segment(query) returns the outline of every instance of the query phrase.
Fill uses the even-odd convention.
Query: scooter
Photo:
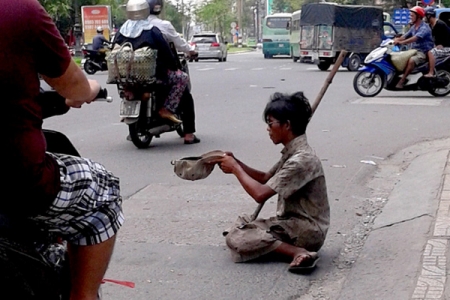
[[[403,73],[404,66],[408,59],[415,54],[414,51],[403,51],[399,52],[399,48],[395,46],[393,40],[389,39],[382,42],[380,46],[372,51],[366,58],[363,65],[355,76],[353,82],[354,91],[363,97],[373,97],[379,94],[383,88],[392,91],[413,91],[420,90],[427,91],[432,95],[436,97],[442,97],[450,94],[450,56],[436,59],[435,73],[435,77],[424,77],[423,75],[428,73],[428,63],[422,64],[416,67],[407,78],[403,88],[399,89],[395,87],[400,80]]]
[[[169,87],[157,82],[156,77],[152,83],[131,84],[125,80],[116,83],[119,95],[121,99],[120,110],[121,121],[127,125],[129,129],[129,137],[135,146],[141,149],[148,148],[154,136],[158,139],[162,133],[176,131],[180,137],[184,137],[184,133],[183,124],[176,124],[159,116],[158,112],[168,93]],[[186,57],[183,56],[178,62],[178,68],[189,74]],[[182,120],[183,111],[179,110],[176,114]],[[187,89],[191,91],[191,82],[189,81]],[[172,51],[176,52],[174,46],[170,44]]]
[[[92,75],[96,73],[98,71],[107,71],[108,69],[106,59],[106,53],[104,53],[97,51],[93,50],[89,50],[84,47],[83,46],[82,51],[84,57],[81,62],[81,64],[83,68],[87,74]]]
[[[67,257],[66,243],[57,236],[41,228],[28,219],[13,217],[0,212],[0,289],[5,299],[27,299],[68,300],[70,295],[70,282],[69,265]],[[44,118],[64,114],[70,109],[65,103],[65,99],[54,91],[42,91],[38,99],[42,106]],[[50,130],[44,130],[44,134],[47,144],[47,151],[52,152],[80,156],[76,149],[64,134]],[[102,89],[97,97],[97,101],[101,100],[112,101],[107,95],[106,89]]]

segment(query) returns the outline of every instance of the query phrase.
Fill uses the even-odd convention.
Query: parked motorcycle
[[[108,69],[106,59],[106,53],[104,53],[94,50],[89,50],[84,47],[83,46],[82,51],[84,57],[81,62],[81,64],[87,74],[92,75],[96,73],[98,71],[107,71]]]
[[[2,295],[8,299],[24,299],[68,300],[70,295],[70,278],[66,247],[66,243],[54,234],[44,230],[29,220],[11,216],[0,213],[0,288]],[[54,91],[41,91],[38,101],[42,104],[44,118],[66,113],[70,109],[65,103],[65,99]],[[78,152],[67,137],[61,133],[49,130],[44,130],[48,152],[62,153],[79,156]],[[109,103],[112,99],[107,96],[107,89],[102,89],[97,97],[97,101],[105,98]]]
[[[420,90],[427,91],[432,95],[438,97],[442,97],[450,94],[450,56],[436,59],[435,73],[436,77],[424,77],[423,75],[428,73],[428,63],[417,65],[407,78],[403,88],[399,90],[396,86],[400,79],[403,73],[403,68],[400,68],[398,62],[406,62],[414,53],[410,51],[406,51],[398,52],[398,47],[394,45],[393,40],[386,40],[377,48],[370,53],[366,58],[363,65],[355,76],[353,82],[354,89],[361,97],[373,97],[380,93],[383,88],[392,91],[413,91]]]

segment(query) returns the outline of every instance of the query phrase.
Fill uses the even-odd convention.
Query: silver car
[[[227,42],[224,42],[221,36],[216,33],[212,33],[204,32],[202,33],[194,34],[191,39],[190,42],[191,45],[195,46],[195,51],[199,52],[198,53],[198,57],[194,59],[196,62],[200,59],[218,59],[219,62],[226,61],[227,59]]]

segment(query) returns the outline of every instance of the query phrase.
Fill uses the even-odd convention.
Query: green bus
[[[262,37],[263,41],[262,46],[262,50],[265,58],[271,58],[275,55],[291,55],[290,44],[290,34],[289,25],[291,21],[292,14],[288,13],[277,13],[275,14],[269,15],[264,18],[263,26],[262,31]]]
[[[300,20],[301,10],[299,10],[292,13],[292,20],[289,27],[290,29],[290,44],[291,56],[294,62],[297,62],[300,58],[300,45],[299,47],[300,39]]]

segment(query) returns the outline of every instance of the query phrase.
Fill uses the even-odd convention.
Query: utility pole
[[[242,0],[237,0],[237,4],[238,22],[238,31],[239,33],[238,38],[238,45],[241,45],[241,43],[239,43],[239,41],[242,41],[243,26],[242,25]]]

